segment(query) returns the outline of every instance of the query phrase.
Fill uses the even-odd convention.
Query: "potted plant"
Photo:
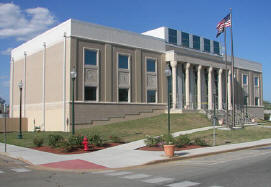
[[[163,136],[164,144],[163,146],[164,148],[165,155],[169,157],[173,157],[174,156],[175,146],[175,141],[174,137],[170,134],[165,135]]]

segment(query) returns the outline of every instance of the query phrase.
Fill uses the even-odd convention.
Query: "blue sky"
[[[215,39],[216,31],[216,25],[229,11],[231,7],[233,11],[233,22],[234,54],[239,57],[262,63],[263,67],[264,100],[271,101],[271,86],[267,85],[271,78],[271,52],[270,48],[271,38],[270,32],[271,28],[271,1],[267,0],[260,0],[254,1],[246,0],[188,0],[172,0],[168,1],[164,0],[135,0],[131,1],[125,0],[90,0],[92,1],[82,0],[75,1],[69,0],[14,0],[12,1],[0,0],[0,96],[8,101],[9,97],[9,77],[10,61],[9,50],[40,33],[70,18],[85,21],[140,33],[152,29],[162,26],[166,26],[206,37],[211,39]],[[223,36],[217,40],[223,42]]]

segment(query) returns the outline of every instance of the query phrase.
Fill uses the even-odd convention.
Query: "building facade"
[[[224,58],[221,54],[221,48],[220,43],[198,36],[168,28],[163,27],[140,34],[106,27],[70,19],[12,50],[11,54],[10,117],[17,117],[19,113],[19,89],[17,85],[19,81],[23,81],[22,100],[23,117],[28,117],[28,125],[30,132],[37,126],[46,131],[69,131],[71,122],[71,112],[72,82],[70,74],[73,70],[77,72],[77,76],[75,80],[75,119],[76,127],[85,127],[91,124],[99,124],[112,119],[123,118],[127,116],[164,112],[167,106],[167,80],[164,74],[165,67],[169,64],[173,73],[169,83],[171,86],[171,96],[172,103],[171,108],[173,112],[182,112],[186,110],[205,111],[213,110],[215,102],[219,110],[225,110],[226,102],[228,100],[229,109],[232,110],[231,71],[227,73]],[[241,59],[235,57],[235,99],[237,106],[247,106],[248,112],[256,118],[263,118],[262,95],[262,64]],[[229,60],[227,67],[231,65]]]

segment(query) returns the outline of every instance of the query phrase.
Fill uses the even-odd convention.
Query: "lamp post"
[[[19,116],[20,114],[19,119],[19,130],[18,139],[22,139],[23,138],[22,135],[22,89],[23,85],[22,80],[16,85],[18,85],[20,92],[20,112]]]
[[[74,68],[70,73],[72,81],[72,133],[74,136],[75,132],[75,121],[74,106],[74,82],[77,76],[77,74]]]
[[[213,116],[214,114],[213,119],[213,146],[217,145],[216,144],[216,131],[215,133],[216,129],[215,131],[216,127],[216,119],[217,121],[216,112],[216,98],[217,100],[216,93],[216,89],[213,89],[213,93],[214,105],[213,107],[214,111]]]
[[[170,92],[170,85],[169,83],[170,77],[172,73],[171,72],[171,68],[170,70],[169,63],[166,67],[165,72],[165,76],[167,77],[168,85],[168,136],[170,133],[170,94],[169,96]]]

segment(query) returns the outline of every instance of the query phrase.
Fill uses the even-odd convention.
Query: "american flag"
[[[231,15],[229,14],[221,20],[217,25],[216,30],[217,28],[217,33],[216,37],[217,37],[222,33],[223,33],[225,28],[228,27],[232,26],[231,25]]]

